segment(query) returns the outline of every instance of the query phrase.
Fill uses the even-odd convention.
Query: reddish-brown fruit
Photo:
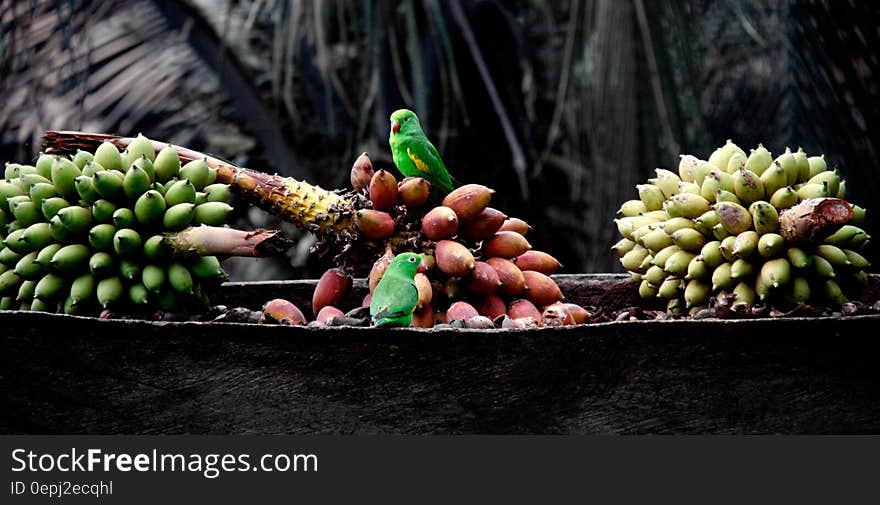
[[[371,294],[384,274],[386,269],[395,257],[393,253],[388,249],[380,258],[378,258],[371,268],[369,276],[369,288]]]
[[[474,219],[463,224],[458,234],[463,238],[474,241],[481,241],[492,237],[500,228],[507,216],[501,212],[491,207],[487,207],[478,215]]]
[[[491,294],[482,298],[478,304],[475,307],[480,314],[494,320],[496,318],[501,315],[506,314],[507,308],[503,299],[498,294]]]
[[[369,209],[363,209],[356,211],[355,220],[358,230],[366,237],[372,239],[382,239],[388,237],[394,232],[395,226],[394,220],[388,213],[381,211]]]
[[[424,306],[416,309],[413,313],[411,325],[412,327],[425,328],[430,328],[434,326],[435,320],[435,314],[431,305],[429,303]]]
[[[344,313],[339,309],[333,306],[328,305],[321,308],[317,314],[316,319],[320,323],[327,324],[332,318],[337,317],[344,316]]]
[[[397,182],[392,174],[384,170],[380,170],[373,175],[369,185],[369,194],[374,209],[383,211],[392,209],[397,204],[398,192],[398,187]]]
[[[525,280],[526,290],[526,297],[531,301],[538,306],[544,306],[552,304],[564,298],[562,292],[553,280],[549,277],[539,272],[531,271],[524,271],[523,274]]]
[[[453,210],[444,206],[439,206],[430,210],[422,219],[421,229],[423,234],[430,240],[439,240],[452,237],[456,234],[459,225],[458,218]]]
[[[450,305],[446,312],[446,317],[448,321],[457,320],[468,320],[480,314],[476,310],[470,303],[459,301]]]
[[[458,277],[468,276],[475,267],[475,260],[472,253],[464,246],[457,242],[449,240],[442,240],[436,244],[435,257],[438,268],[444,273],[449,276]]]
[[[556,303],[546,306],[542,314],[542,326],[559,326],[574,325],[575,321],[573,317],[562,303]]]
[[[485,295],[495,292],[501,286],[501,282],[497,273],[492,266],[487,263],[480,261],[476,261],[471,275],[466,282],[467,289],[474,294]]]
[[[361,307],[369,307],[371,302],[372,294],[371,292],[368,292],[364,297],[362,301]]]
[[[416,273],[414,280],[418,293],[418,307],[428,306],[432,300],[433,292],[431,282],[425,274],[421,273]]]
[[[522,219],[516,218],[507,218],[502,225],[498,231],[510,231],[518,233],[522,235],[526,235],[532,229],[530,225]]]
[[[531,246],[524,236],[515,232],[503,231],[497,233],[491,238],[483,243],[483,252],[486,257],[514,258],[522,254],[531,249]]]
[[[461,221],[467,221],[473,219],[483,211],[488,205],[494,190],[478,184],[468,184],[455,189],[446,196],[443,201],[443,205],[453,209]]]
[[[496,257],[487,259],[486,262],[495,269],[501,283],[499,290],[502,294],[513,296],[522,293],[525,289],[525,279],[521,270],[512,262],[506,259]]]
[[[263,318],[267,320],[276,322],[287,325],[305,325],[306,319],[300,309],[294,304],[286,299],[272,299],[263,306]]]
[[[312,303],[313,313],[317,314],[320,310],[326,306],[334,306],[338,304],[341,299],[347,295],[351,288],[352,284],[352,278],[344,272],[336,267],[328,270],[322,275],[317,284],[313,294]]]
[[[535,305],[531,301],[524,299],[517,299],[510,303],[507,313],[510,318],[517,319],[527,317],[532,317],[539,321],[541,318],[541,313]]]
[[[576,304],[570,303],[563,304],[566,308],[567,312],[572,316],[575,324],[582,324],[586,323],[591,316],[590,312],[581,306]]]
[[[530,250],[518,256],[512,261],[523,271],[534,271],[542,273],[546,275],[552,275],[558,268],[562,266],[560,262],[550,254],[540,251],[534,250]]]
[[[430,192],[430,183],[424,179],[419,177],[407,177],[398,184],[398,188],[399,198],[402,203],[408,207],[415,208],[422,207],[426,202]]]
[[[468,319],[465,323],[466,327],[472,329],[494,329],[495,327],[494,323],[490,318],[480,315]]]
[[[374,175],[374,171],[370,159],[366,152],[364,152],[357,158],[352,167],[350,176],[351,184],[355,191],[359,193],[364,190],[368,190],[371,181]]]

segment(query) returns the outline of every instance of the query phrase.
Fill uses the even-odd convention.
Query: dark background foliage
[[[212,153],[252,168],[282,173],[328,187],[346,187],[351,161],[365,150],[378,166],[392,167],[387,142],[389,112],[404,105],[415,110],[458,181],[483,183],[498,190],[492,205],[533,224],[532,245],[558,255],[568,272],[619,270],[608,248],[615,240],[614,211],[656,167],[676,169],[679,152],[706,157],[729,137],[748,150],[761,142],[773,152],[801,146],[810,154],[821,152],[847,177],[850,199],[873,210],[873,196],[880,187],[877,174],[880,112],[878,60],[880,8],[871,2],[573,0],[569,1],[433,0],[372,1],[214,0],[0,0],[0,162],[33,160],[45,129],[72,129],[146,135]],[[285,259],[273,262],[238,261],[233,276],[248,279],[318,275],[326,262],[307,253],[313,237],[285,226],[296,244]],[[240,225],[277,226],[272,217],[254,209],[237,215]]]

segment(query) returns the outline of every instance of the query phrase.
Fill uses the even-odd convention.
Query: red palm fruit
[[[546,306],[542,314],[542,326],[559,326],[574,325],[575,323],[573,316],[568,312],[564,304],[558,303],[559,302]]]
[[[287,325],[305,325],[306,319],[301,311],[296,305],[289,301],[284,299],[273,299],[266,303],[263,308],[263,314],[260,320],[267,321],[272,321]]]
[[[550,254],[541,251],[533,250],[529,250],[512,260],[522,271],[536,271],[548,275],[554,274],[558,268],[562,266],[560,262]]]
[[[526,297],[538,306],[546,306],[563,299],[564,297],[556,283],[549,277],[539,272],[531,271],[524,271],[523,274],[525,280],[526,290]]]
[[[529,242],[519,233],[507,231],[502,231],[496,233],[493,237],[483,243],[483,252],[485,256],[490,257],[513,258],[522,254],[532,248]]]
[[[344,314],[341,310],[333,306],[328,305],[321,308],[317,314],[316,319],[320,323],[327,324],[332,318],[337,317],[343,316]]]
[[[369,307],[371,302],[372,294],[371,292],[368,292],[364,297],[362,301],[361,307]]]
[[[412,327],[425,328],[430,328],[434,326],[435,320],[435,314],[431,305],[427,304],[416,309],[413,313],[411,325]]]
[[[373,175],[369,185],[369,195],[374,209],[383,211],[392,209],[397,204],[398,192],[398,187],[397,182],[392,174],[384,170],[380,170]]]
[[[340,269],[334,268],[328,270],[322,275],[317,284],[313,294],[312,303],[313,313],[317,314],[320,310],[326,306],[335,306],[347,295],[352,285],[352,278]]]
[[[428,306],[432,300],[432,295],[433,295],[431,282],[424,273],[416,273],[414,280],[418,293],[418,307]]]
[[[480,315],[467,319],[466,323],[466,327],[472,329],[494,329],[495,327],[494,323],[490,318]]]
[[[495,269],[501,283],[499,290],[502,294],[513,296],[522,293],[525,289],[525,280],[522,271],[513,263],[509,260],[501,258],[490,258],[485,261]]]
[[[407,177],[398,184],[398,188],[399,198],[402,203],[408,207],[415,208],[423,207],[430,193],[430,183],[424,179],[419,177]]]
[[[562,304],[566,307],[567,312],[573,317],[575,324],[584,324],[592,316],[586,309],[579,305],[571,303]]]
[[[478,184],[467,184],[456,189],[449,193],[443,200],[443,205],[454,210],[460,220],[465,221],[471,220],[481,213],[488,205],[494,190]]]
[[[429,240],[439,240],[452,237],[456,234],[459,225],[458,218],[453,210],[444,206],[439,206],[430,210],[422,219],[421,231]]]
[[[481,261],[476,261],[471,276],[467,279],[466,284],[467,289],[474,294],[483,295],[492,293],[500,287],[501,282],[497,273],[489,264]]]
[[[370,293],[372,293],[382,276],[384,275],[385,271],[394,258],[394,254],[389,249],[379,258],[374,262],[369,275],[369,287]]]
[[[501,212],[491,207],[487,207],[478,215],[474,219],[464,223],[459,231],[459,235],[463,238],[474,241],[481,241],[492,237],[499,229],[507,216]]]
[[[360,192],[364,190],[368,190],[369,186],[374,174],[374,171],[370,159],[366,152],[364,152],[357,158],[352,167],[350,177],[352,186],[356,192]]]
[[[457,320],[466,320],[479,315],[476,309],[469,303],[462,301],[458,301],[449,306],[446,312],[446,317],[448,321]]]
[[[503,299],[498,294],[489,294],[482,298],[478,304],[475,307],[480,314],[494,320],[496,318],[501,315],[506,314],[507,308]]]
[[[435,257],[438,268],[447,275],[455,277],[463,277],[469,275],[475,267],[475,261],[472,253],[464,246],[457,242],[449,240],[442,240],[437,243],[435,251]]]
[[[521,219],[517,218],[507,218],[502,225],[498,231],[512,231],[520,234],[525,235],[532,229],[530,225]]]
[[[359,231],[368,238],[373,239],[382,239],[388,237],[394,232],[395,226],[394,220],[388,213],[376,210],[368,209],[362,209],[357,211],[355,218],[355,222]]]
[[[530,301],[526,299],[517,299],[510,303],[507,313],[510,318],[514,319],[526,317],[533,317],[540,322],[541,313],[535,305]]]

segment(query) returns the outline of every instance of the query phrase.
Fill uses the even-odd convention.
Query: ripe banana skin
[[[780,229],[780,214],[807,199],[827,197],[846,198],[846,184],[836,169],[829,170],[823,155],[811,156],[799,147],[795,152],[788,148],[776,157],[760,143],[748,153],[729,140],[704,161],[695,156],[682,155],[676,172],[658,169],[654,178],[636,187],[638,198],[625,202],[618,211],[617,228],[624,237],[612,248],[631,275],[640,280],[639,293],[644,298],[669,298],[667,310],[670,314],[682,314],[707,305],[712,297],[731,292],[735,297],[734,303],[748,308],[757,303],[782,304],[837,304],[845,302],[847,289],[867,284],[869,263],[862,252],[871,237],[862,227],[865,220],[865,208],[852,204],[853,220],[810,242],[789,243],[783,236],[788,231]]]

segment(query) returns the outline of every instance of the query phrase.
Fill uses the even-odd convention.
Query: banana
[[[741,168],[733,173],[734,185],[734,192],[744,205],[750,205],[751,203],[764,198],[765,190],[762,182],[759,176],[754,173],[749,171],[744,168]]]
[[[783,237],[776,233],[767,233],[760,236],[758,243],[758,252],[762,259],[772,259],[781,255],[785,247],[785,242]]]
[[[832,196],[826,181],[822,183],[805,183],[797,189],[797,193],[799,201],[816,198],[828,197]]]
[[[689,193],[697,195],[701,195],[701,187],[695,183],[683,181],[679,183],[678,193]]]
[[[791,281],[791,265],[786,258],[777,258],[766,261],[761,268],[759,276],[764,284],[770,287],[771,290],[787,284]]]
[[[811,177],[810,172],[810,166],[808,158],[802,148],[799,147],[797,151],[792,155],[795,160],[797,169],[797,175],[795,183],[801,183],[807,181]]]
[[[705,261],[702,255],[698,255],[691,260],[691,261],[688,265],[687,272],[684,278],[685,280],[702,279],[708,276],[709,270]]]
[[[96,201],[92,204],[91,211],[96,222],[103,223],[108,223],[112,222],[113,213],[117,210],[117,206],[108,200],[101,199]]]
[[[714,210],[709,210],[698,217],[694,220],[695,228],[705,235],[710,235],[714,227],[719,224],[718,217]]]
[[[836,277],[836,274],[834,270],[834,266],[826,259],[819,255],[811,255],[811,262],[814,274],[819,278],[828,279]]]
[[[196,206],[193,219],[195,223],[211,226],[218,226],[224,223],[234,208],[224,202],[207,202]]]
[[[180,263],[174,262],[168,267],[167,278],[170,286],[177,292],[185,294],[193,294],[193,279],[188,269]]]
[[[633,217],[638,216],[648,211],[647,206],[640,200],[630,200],[623,203],[617,212],[617,217]],[[212,185],[206,188],[206,194],[210,188],[217,186],[227,186],[225,185]],[[193,204],[195,199],[195,192],[193,186]],[[227,201],[225,200],[210,200],[213,201]]]
[[[155,170],[154,175],[156,181],[164,183],[178,176],[181,165],[177,150],[169,146],[165,146],[156,156],[153,165]]]
[[[165,284],[166,278],[165,270],[159,266],[150,264],[144,267],[141,273],[141,282],[150,293],[159,293]]]
[[[145,305],[149,303],[149,294],[146,288],[143,284],[137,283],[129,286],[128,293],[129,299],[133,304],[138,305]]]
[[[68,298],[71,299],[73,304],[83,304],[95,298],[96,282],[94,275],[90,273],[86,273],[77,277],[71,284],[70,292]]]
[[[167,253],[163,244],[163,237],[160,235],[153,235],[144,242],[143,253],[145,258],[149,261],[158,262],[164,259]]]
[[[640,199],[649,211],[658,210],[662,208],[664,201],[664,194],[658,187],[648,184],[636,185],[636,187]]]
[[[125,196],[124,185],[124,181],[125,177],[123,173],[115,170],[105,170],[97,173],[93,176],[93,184],[94,188],[101,197],[112,202],[120,201]]]
[[[166,204],[169,207],[182,203],[195,203],[196,192],[195,186],[187,179],[183,179],[173,183],[167,189],[164,196]]]
[[[801,248],[793,246],[788,248],[786,252],[786,256],[793,267],[800,269],[806,268],[812,265],[813,263],[812,257]]]
[[[721,264],[725,260],[720,247],[722,242],[718,241],[712,241],[706,243],[700,251],[700,255],[708,268],[713,269]]]
[[[830,244],[821,244],[816,247],[816,254],[824,258],[835,267],[841,267],[850,265],[850,262],[847,256],[841,248]]]
[[[112,222],[118,229],[127,228],[132,228],[136,226],[137,219],[133,211],[128,208],[122,207],[115,210],[112,215]]]
[[[827,171],[827,165],[824,158],[824,154],[820,156],[813,156],[808,158],[808,162],[810,170],[809,177],[813,177],[823,172]]]
[[[687,274],[688,265],[694,258],[696,254],[684,250],[673,253],[665,263],[663,268],[670,276],[681,277]]]
[[[622,265],[626,270],[633,271],[639,271],[639,268],[642,262],[649,254],[649,250],[642,246],[638,245],[625,254],[620,260]]]
[[[769,200],[770,200],[777,191],[788,186],[787,181],[787,175],[782,166],[777,163],[774,163],[759,176],[764,188],[764,197]]]
[[[7,249],[19,255],[27,254],[30,250],[27,244],[21,239],[25,232],[25,229],[19,229],[9,233],[3,241]]]
[[[151,187],[152,182],[148,173],[137,164],[133,164],[127,171],[123,179],[123,192],[128,200],[135,200]]]
[[[805,303],[810,299],[811,293],[811,289],[809,281],[806,278],[799,276],[794,277],[785,294],[785,298],[789,303],[796,304]]]
[[[55,270],[64,274],[70,274],[79,272],[85,269],[90,258],[90,248],[82,244],[72,244],[60,248],[53,256],[50,263]]]
[[[135,258],[140,255],[142,248],[142,241],[139,233],[132,229],[128,228],[118,229],[114,235],[113,242],[114,250],[120,258]]]
[[[54,273],[49,273],[42,277],[35,286],[34,297],[44,302],[47,302],[55,300],[61,295],[66,285],[66,282],[63,277]]]
[[[626,238],[623,238],[619,241],[611,248],[619,258],[631,250],[637,244],[634,241]]]
[[[81,170],[70,160],[61,156],[54,158],[51,170],[51,178],[57,193],[62,196],[68,199],[76,199],[78,196],[75,185],[75,178],[81,175]]]
[[[692,228],[683,228],[672,233],[672,241],[683,250],[693,252],[699,252],[707,242],[705,235]]]
[[[715,199],[715,202],[732,202],[743,206],[743,203],[737,195],[731,192],[722,189],[717,191]]]
[[[760,235],[768,233],[775,233],[779,228],[779,215],[777,209],[769,203],[764,201],[760,201],[753,202],[749,208],[749,212],[752,216],[752,220],[755,231]]]
[[[678,246],[671,245],[655,253],[650,259],[648,264],[658,266],[664,268],[666,263],[670,257],[681,250]]]
[[[106,308],[110,305],[118,301],[123,295],[124,288],[121,278],[113,276],[105,278],[99,281],[96,290],[96,294],[98,302],[102,307]]]
[[[744,152],[740,150],[739,152],[734,152],[729,159],[725,170],[729,173],[733,173],[742,168],[744,168],[747,161],[747,158]]]
[[[39,222],[31,225],[25,229],[21,236],[21,241],[26,245],[27,251],[38,251],[50,244],[54,241],[51,232],[50,224],[45,222]]]
[[[823,297],[829,302],[840,305],[848,302],[848,299],[844,294],[839,284],[834,279],[826,279],[821,285]]]
[[[113,170],[122,171],[122,159],[118,150],[111,142],[103,142],[96,150],[94,154],[94,161],[107,170]]]
[[[848,249],[844,249],[843,252],[844,252],[849,263],[853,267],[862,270],[869,268],[871,265],[869,261],[865,257],[858,253],[854,251]]]
[[[0,274],[0,294],[5,296],[14,291],[17,291],[23,279],[12,270],[8,270]]]
[[[739,258],[746,259],[753,255],[758,248],[759,236],[757,232],[750,230],[748,230],[736,236],[731,252],[732,256],[735,258]]]
[[[155,160],[156,155],[151,141],[141,134],[139,134],[127,147],[126,152],[128,157],[126,166],[130,166],[136,160],[144,156],[148,158],[151,161]]]
[[[751,307],[757,301],[757,293],[752,287],[752,286],[745,282],[740,282],[733,288],[732,293],[734,296],[734,303],[744,303]]]
[[[134,261],[125,260],[121,260],[119,264],[119,268],[120,274],[123,279],[127,281],[133,281],[141,278],[141,268],[139,263]]]
[[[89,260],[89,269],[91,273],[97,277],[102,278],[116,271],[116,267],[114,257],[110,254],[106,252],[98,252],[93,254]]]
[[[827,185],[827,196],[836,196],[838,192],[840,183],[840,176],[839,172],[836,168],[835,170],[822,172],[810,178],[806,184]]]
[[[669,276],[662,268],[658,266],[653,265],[649,267],[643,276],[643,282],[647,282],[654,286],[658,286]]]
[[[113,238],[117,230],[114,225],[107,223],[103,223],[95,226],[89,231],[88,240],[93,249],[97,251],[111,251],[113,248]]]
[[[82,200],[86,202],[92,202],[101,198],[94,186],[93,183],[93,178],[85,175],[81,175],[75,178],[75,188],[77,193]]]
[[[708,303],[711,290],[711,286],[707,283],[695,279],[688,282],[684,292],[684,299],[686,303],[686,307],[689,308],[701,305]]]
[[[10,204],[11,210],[13,215],[20,225],[26,227],[38,222],[43,219],[42,213],[33,201],[28,197],[23,197]]]
[[[763,145],[759,143],[758,148],[751,150],[749,155],[745,164],[745,168],[759,176],[763,176],[763,173],[770,167],[773,162],[771,154]]]
[[[657,296],[658,288],[647,280],[646,279],[642,279],[639,284],[639,295],[643,298],[653,298]]]
[[[51,260],[54,255],[57,251],[63,247],[63,245],[58,243],[54,243],[46,246],[39,251],[36,258],[36,263],[40,265],[44,269],[49,269],[51,266]]]
[[[40,209],[44,200],[50,198],[58,196],[54,186],[51,182],[40,182],[31,186],[29,190],[29,195],[32,202],[33,202],[36,209]]]
[[[81,174],[82,177],[87,177],[92,178],[96,173],[106,169],[101,165],[95,161],[91,161],[86,164],[82,169]]]
[[[154,190],[148,190],[141,194],[137,199],[134,206],[134,214],[137,221],[141,224],[149,226],[156,224],[162,220],[166,210],[166,201],[158,191]]]
[[[865,221],[866,213],[865,209],[858,205],[852,205],[853,215],[851,222],[851,224],[859,226],[863,225]]]
[[[190,203],[180,203],[169,207],[165,210],[163,218],[163,225],[165,229],[173,231],[185,228],[191,223],[194,218],[196,206]]]
[[[652,251],[658,251],[668,246],[673,244],[673,240],[666,232],[658,228],[650,231],[641,237],[640,243],[645,247]],[[634,239],[636,236],[634,233]]]
[[[31,280],[39,278],[43,272],[44,268],[35,261],[39,252],[35,251],[23,256],[16,264],[14,268],[15,273],[24,279]]]
[[[732,279],[739,281],[743,279],[750,278],[754,272],[754,265],[750,262],[741,258],[737,258],[731,265],[730,274]]]
[[[722,240],[719,248],[722,255],[726,261],[731,262],[737,258],[733,254],[737,236],[731,235]]]
[[[679,297],[680,293],[684,286],[682,279],[670,277],[663,281],[659,287],[658,285],[657,297],[665,299],[671,299]]]
[[[181,179],[188,179],[198,191],[201,191],[204,187],[213,183],[216,177],[216,171],[208,167],[207,163],[203,160],[194,160],[187,163],[181,167],[179,173]]]
[[[837,199],[845,199],[846,197],[846,181],[842,179],[839,183],[838,191],[836,195]]]
[[[84,234],[88,232],[92,226],[92,214],[90,210],[86,208],[77,206],[70,206],[59,210],[56,214],[60,219],[65,228],[75,235]]]
[[[670,217],[696,218],[710,210],[710,202],[702,196],[690,193],[680,193],[669,198],[665,203],[664,207]]]
[[[716,267],[713,272],[711,277],[712,287],[713,291],[726,290],[732,288],[736,283],[732,276],[731,268],[732,264],[725,262]]]
[[[54,197],[43,200],[41,207],[41,212],[46,220],[50,220],[62,209],[70,206],[69,202],[63,198],[59,197]]]
[[[190,272],[197,277],[201,278],[214,279],[222,277],[226,274],[221,267],[218,258],[215,256],[199,256],[190,267]]]
[[[44,153],[40,153],[36,162],[35,167],[36,173],[48,179],[51,179],[52,167],[54,160],[54,155]],[[6,179],[11,179],[11,177],[7,173]]]
[[[132,163],[131,168],[136,168],[141,170],[145,172],[150,180],[150,185],[155,181],[154,176],[155,170],[153,162],[145,156],[141,156]]]
[[[23,280],[19,286],[19,289],[17,295],[14,299],[15,301],[20,302],[33,299],[35,290],[37,284],[37,280]]]
[[[797,183],[798,171],[797,162],[792,153],[790,148],[786,147],[785,153],[776,158],[775,162],[779,164],[782,167],[786,174],[787,185],[793,185]]]

